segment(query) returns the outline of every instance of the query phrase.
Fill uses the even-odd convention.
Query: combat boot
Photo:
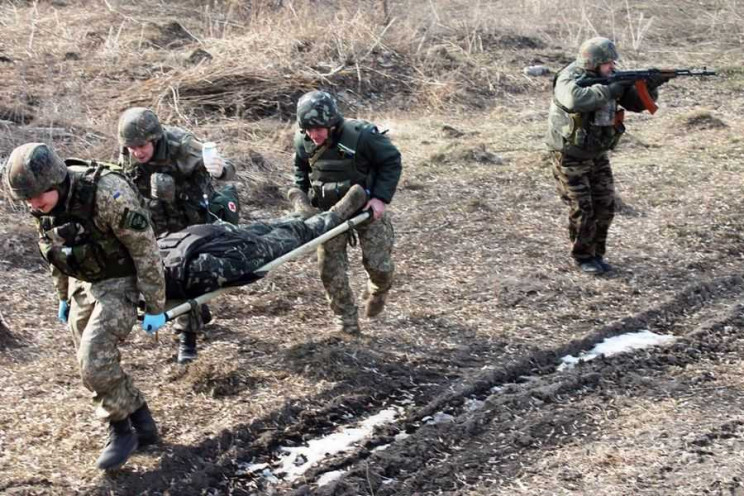
[[[196,333],[192,332],[182,331],[179,336],[179,348],[177,362],[180,364],[186,364],[194,361],[197,357],[196,340],[197,342]]]
[[[608,263],[604,261],[603,257],[597,256],[594,259],[595,263],[601,268],[603,273],[610,272],[614,270],[613,266]]]
[[[312,205],[310,200],[306,193],[298,188],[291,188],[286,195],[292,206],[294,212],[299,214],[304,219],[311,217],[317,213],[316,209]]]
[[[604,271],[601,265],[598,264],[595,259],[591,259],[581,260],[577,260],[576,262],[579,268],[583,273],[595,275],[602,274]]]
[[[143,405],[129,416],[131,422],[133,427],[136,432],[139,446],[144,446],[156,443],[158,440],[158,431],[157,427],[146,402]]]
[[[350,189],[337,203],[330,208],[330,211],[338,215],[341,219],[346,220],[352,217],[357,212],[363,208],[367,201],[367,194],[364,189],[359,185],[353,185]]]
[[[115,470],[122,466],[127,460],[132,452],[137,448],[138,444],[137,436],[132,429],[129,417],[123,420],[110,422],[109,427],[109,435],[107,443],[96,462],[97,467],[102,470]]]
[[[370,294],[366,301],[365,308],[365,316],[369,318],[375,317],[381,313],[384,309],[386,301],[387,296],[387,292],[383,292],[385,293]]]
[[[341,315],[336,317],[336,331],[348,335],[353,336],[357,336],[361,335],[361,332],[356,312],[352,315],[345,316]]]

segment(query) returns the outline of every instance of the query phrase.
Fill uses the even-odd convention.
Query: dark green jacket
[[[357,170],[369,178],[367,188],[371,197],[379,199],[386,203],[390,203],[395,193],[400,177],[402,169],[401,154],[386,135],[379,132],[375,126],[367,125],[361,133],[357,142],[354,156]],[[298,130],[295,135],[294,143],[295,149],[294,169],[295,185],[306,193],[310,190],[310,178],[311,168],[309,160],[316,148],[312,142],[303,131]],[[349,120],[343,120],[334,130],[329,139],[332,143],[327,149],[334,153],[342,154],[343,150],[337,149],[337,144],[344,126],[357,125],[365,121]]]

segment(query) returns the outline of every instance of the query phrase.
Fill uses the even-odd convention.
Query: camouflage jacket
[[[181,128],[164,126],[164,137],[156,142],[153,156],[149,162],[142,164],[130,157],[126,148],[122,148],[118,163],[146,200],[146,204],[151,214],[154,229],[157,235],[167,232],[177,232],[190,225],[210,222],[206,203],[214,194],[212,180],[204,165],[202,157],[202,144],[189,133]],[[151,177],[153,173],[163,173],[171,175],[175,181],[176,191],[174,203],[153,198],[151,191]],[[221,180],[232,180],[236,172],[233,164],[226,160]]]
[[[124,247],[133,263],[137,284],[137,288],[144,298],[147,313],[163,313],[165,302],[165,285],[162,264],[154,232],[141,202],[141,198],[126,179],[117,174],[104,174],[98,179],[92,216],[92,221],[101,236],[113,238]],[[51,269],[55,287],[60,300],[68,300],[69,276],[65,275],[59,268],[52,265]],[[66,215],[70,199],[69,194],[49,215]],[[47,233],[39,232],[43,237]]]
[[[371,197],[379,199],[386,203],[390,203],[395,193],[402,171],[402,163],[401,154],[386,135],[379,132],[374,125],[365,126],[360,133],[356,143],[355,149],[351,150],[339,146],[340,139],[345,130],[345,126],[357,126],[365,121],[352,120],[348,119],[342,121],[334,130],[333,134],[329,138],[330,142],[323,154],[323,159],[331,155],[338,157],[344,155],[352,157],[357,171],[367,178],[366,185]],[[311,187],[310,177],[312,170],[310,159],[318,149],[302,130],[297,130],[294,139],[295,154],[294,163],[294,182],[297,187],[305,192],[309,191]]]
[[[613,102],[609,86],[599,84],[587,87],[578,86],[577,81],[584,77],[596,77],[596,74],[579,67],[575,62],[560,70],[554,81],[553,97],[550,107],[546,142],[549,148],[577,158],[592,158],[598,156],[614,147],[625,129],[621,126],[598,126],[593,123],[595,113]],[[622,96],[615,101],[625,109],[635,112],[642,112],[645,108],[637,92],[634,87],[628,87]],[[656,90],[650,90],[651,95],[655,100],[657,96]]]

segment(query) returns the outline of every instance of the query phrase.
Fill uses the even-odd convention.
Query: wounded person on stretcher
[[[167,234],[158,240],[165,269],[167,299],[183,299],[192,298],[223,287],[247,284],[259,278],[254,272],[264,265],[329,231],[351,217],[365,205],[367,197],[363,188],[355,185],[330,211],[317,214],[304,220],[295,216],[268,223],[259,222],[251,224],[237,225],[225,223],[193,225],[179,232]]]

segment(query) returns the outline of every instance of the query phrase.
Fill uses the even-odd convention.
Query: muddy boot
[[[129,418],[136,432],[139,446],[144,446],[156,443],[158,440],[158,433],[157,426],[146,403],[137,410],[131,414]]]
[[[177,362],[180,364],[186,364],[192,362],[197,358],[196,340],[196,333],[183,331],[179,336],[179,349]]]
[[[291,188],[286,195],[292,206],[294,212],[300,214],[303,220],[311,217],[317,213],[317,210],[313,207],[309,198],[306,193],[298,188]]]
[[[367,201],[367,195],[364,189],[359,185],[353,185],[350,189],[334,206],[330,208],[330,211],[338,215],[341,219],[346,220],[352,217],[356,213],[363,208]]]
[[[353,336],[357,336],[361,335],[361,332],[356,312],[352,315],[344,316],[345,315],[340,315],[336,317],[336,331],[348,335]]]
[[[110,422],[109,429],[109,437],[107,443],[95,464],[100,470],[114,470],[119,468],[125,463],[132,452],[137,448],[138,444],[137,436],[132,429],[129,418],[120,421]]]
[[[384,309],[387,296],[387,292],[384,293],[372,294],[367,298],[365,306],[365,316],[369,318],[375,317],[381,313]]]

